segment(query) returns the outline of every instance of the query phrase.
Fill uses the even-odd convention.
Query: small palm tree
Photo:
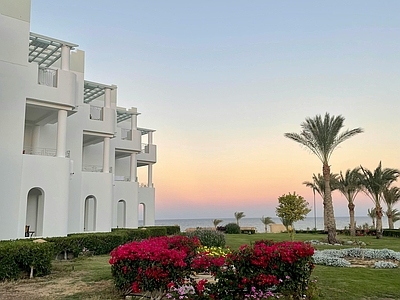
[[[370,208],[372,209],[368,209],[367,215],[372,219],[372,225],[375,230],[376,228],[376,223],[375,225],[376,215],[376,209],[374,208]]]
[[[392,212],[392,218],[393,224],[400,220],[400,211],[399,211],[396,209],[395,208]]]
[[[236,221],[236,222],[239,227],[239,223],[240,219],[244,218],[245,217],[244,212],[235,212],[234,214]]]
[[[350,220],[350,235],[355,237],[356,230],[356,226],[355,219],[354,215],[355,207],[354,201],[358,193],[361,191],[362,187],[360,177],[360,168],[357,167],[352,170],[348,169],[343,177],[342,171],[340,175],[337,185],[339,190],[348,201],[348,205]]]
[[[311,150],[312,153],[315,154],[322,163],[322,171],[325,182],[325,187],[324,202],[327,215],[328,242],[332,244],[337,243],[336,234],[336,223],[335,221],[330,182],[330,169],[329,160],[333,152],[339,144],[356,135],[363,132],[363,129],[357,128],[340,132],[344,125],[344,119],[341,115],[337,116],[330,116],[327,112],[323,119],[320,114],[313,118],[307,118],[301,125],[302,130],[300,134],[294,133],[284,133],[285,137],[289,138]]]
[[[267,217],[262,216],[262,218],[260,219],[263,224],[264,224],[265,232],[268,232],[268,225],[271,224],[275,224],[275,222],[271,219],[273,218]]]
[[[383,191],[389,187],[391,183],[392,183],[398,179],[396,178],[400,175],[400,171],[398,169],[386,168],[382,169],[381,161],[377,168],[373,172],[360,166],[363,174],[361,179],[362,181],[363,189],[367,196],[373,201],[375,205],[376,215],[376,235],[377,239],[382,238],[383,234],[382,229],[382,219],[383,213],[381,204],[383,196]]]
[[[218,225],[222,222],[224,221],[219,219],[214,219],[213,222],[213,224],[215,228],[216,229]]]
[[[388,221],[389,229],[394,229],[393,216],[393,214],[396,209],[393,208],[394,204],[396,204],[400,199],[400,188],[396,187],[390,187],[392,188],[388,188],[383,191],[383,203],[384,201],[387,207],[386,214],[388,218]]]
[[[318,174],[318,175],[313,174],[312,180],[314,180],[312,182],[308,181],[304,181],[303,184],[312,189],[315,197],[315,192],[317,192],[321,197],[323,201],[324,213],[324,231],[327,231],[327,214],[326,212],[324,200],[325,196],[325,181],[323,176],[319,173]],[[338,178],[339,174],[332,174],[331,172],[330,176],[331,180],[330,179],[331,191],[333,191],[337,189]]]

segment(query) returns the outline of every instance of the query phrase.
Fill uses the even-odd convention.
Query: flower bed
[[[326,250],[316,251],[313,256],[315,264],[322,265],[334,266],[339,267],[349,267],[355,264],[354,259],[352,265],[351,260],[353,258],[359,259],[357,265],[367,266],[372,264],[374,268],[395,268],[399,265],[393,261],[400,261],[400,252],[396,252],[392,250],[386,249],[371,249],[353,248],[348,249],[336,250]],[[370,264],[360,263],[365,260],[366,261],[370,261]]]
[[[155,238],[126,244],[112,250],[110,262],[116,287],[124,294],[139,293],[151,299],[160,299],[166,296],[170,299],[208,299],[223,300],[244,299],[248,297],[252,299],[266,299],[272,295],[289,295],[294,299],[301,299],[306,292],[313,266],[312,257],[315,249],[309,244],[298,242],[284,242],[260,241],[251,246],[244,246],[236,251],[227,251],[221,248],[215,248],[200,247],[198,239],[181,236]],[[200,279],[195,276],[197,272],[208,272],[216,281],[212,282],[206,279]]]

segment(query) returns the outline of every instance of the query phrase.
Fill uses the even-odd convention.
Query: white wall
[[[119,181],[115,181],[114,191],[113,210],[113,220],[112,224],[114,228],[117,227],[117,209],[119,200],[125,200],[126,204],[126,228],[138,228],[138,192],[139,188],[137,182]]]
[[[155,190],[154,188],[146,187],[140,187],[138,191],[139,204],[144,204],[145,208],[144,212],[144,216],[145,226],[151,226],[155,225]]]
[[[12,239],[19,235],[21,231],[18,226],[20,189],[22,170],[22,156],[24,129],[24,116],[27,80],[25,76],[27,68],[29,28],[28,17],[23,20],[19,20],[8,16],[26,16],[26,10],[29,6],[31,2],[27,1],[16,3],[8,0],[0,5],[0,12],[8,15],[0,15],[0,39],[1,43],[0,52],[0,138],[1,142],[0,146],[0,186],[2,193],[0,200],[0,239]]]
[[[69,159],[65,158],[34,155],[23,155],[23,162],[20,199],[19,222],[19,226],[18,237],[23,237],[26,223],[27,203],[27,198],[29,191],[33,188],[40,188],[44,193],[43,222],[43,236],[62,236],[67,234],[68,207],[69,191]]]

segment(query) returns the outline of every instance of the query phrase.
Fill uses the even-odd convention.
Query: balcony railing
[[[150,186],[146,183],[139,183],[139,187],[144,188],[146,188]]]
[[[148,145],[150,144],[142,143],[141,147],[142,151],[140,152],[145,153],[149,153],[149,149]]]
[[[124,176],[116,175],[115,177],[114,175],[114,180],[117,181],[130,181],[130,177],[128,176]]]
[[[57,150],[56,149],[48,148],[29,147],[24,147],[23,152],[23,154],[33,155],[46,156],[50,156],[55,157],[57,152]],[[70,158],[70,150],[66,151],[65,156],[66,158]]]
[[[103,107],[93,106],[95,105],[90,105],[90,119],[94,120],[98,120],[102,121],[103,119]]]
[[[48,68],[39,68],[38,77],[38,84],[44,85],[52,87],[57,87],[57,70],[52,69]]]
[[[132,130],[123,128],[121,128],[121,139],[123,140],[127,140],[131,141],[132,139]]]
[[[103,172],[103,166],[99,165],[83,165],[82,167],[82,171],[85,172]],[[109,173],[112,173],[112,167],[109,168]]]

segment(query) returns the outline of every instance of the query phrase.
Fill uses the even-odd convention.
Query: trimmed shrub
[[[36,243],[24,241],[10,241],[9,243],[0,243],[0,280],[11,279],[17,279],[25,274],[29,274],[32,266],[33,270],[33,275],[40,276],[48,275],[51,271],[51,262],[54,254],[54,245],[51,243]]]
[[[225,226],[225,233],[228,234],[239,234],[241,233],[240,226],[235,223],[230,223]]]
[[[225,239],[224,233],[213,230],[195,229],[197,230],[187,233],[188,238],[189,237],[197,237],[200,241],[201,245],[209,247],[225,247],[226,242]]]
[[[396,237],[400,238],[400,229],[387,229],[383,230],[383,236]]]

